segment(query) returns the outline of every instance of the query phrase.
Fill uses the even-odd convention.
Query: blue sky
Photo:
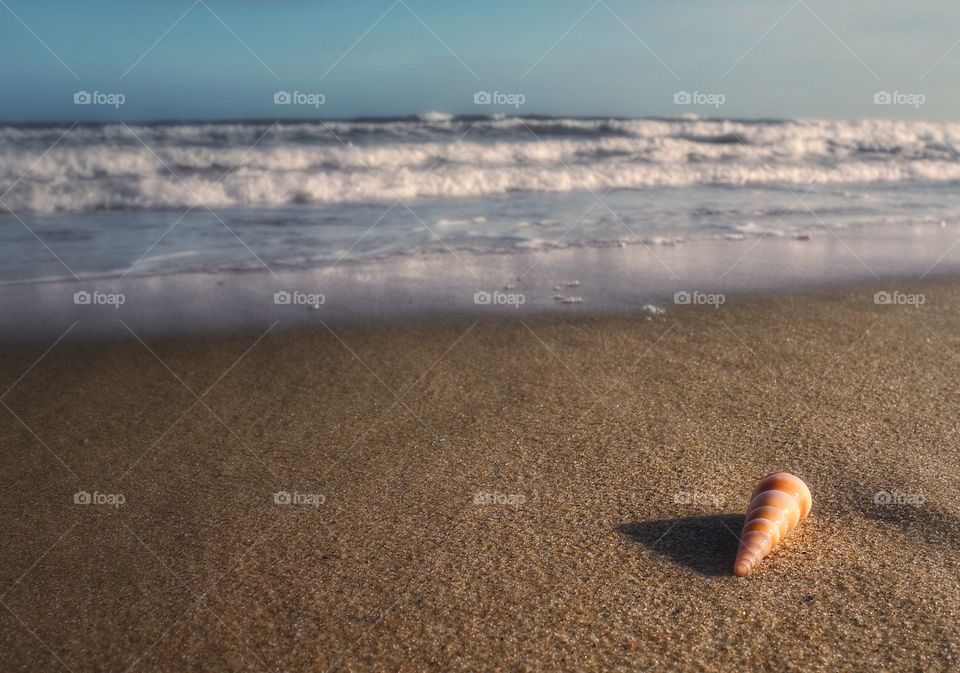
[[[297,0],[92,0],[81,3],[58,0],[4,0],[0,5],[0,76],[4,83],[0,119],[14,121],[325,117],[400,115],[430,111],[483,114],[489,112],[636,116],[692,113],[737,117],[851,117],[957,119],[960,112],[960,89],[955,85],[960,64],[960,4],[917,0],[910,3],[818,0],[711,1],[561,0],[458,2],[448,0],[362,0],[308,2]],[[478,90],[523,95],[521,107],[473,104]],[[274,105],[277,91],[323,94],[323,105]],[[121,106],[73,104],[77,91],[124,95]],[[677,105],[673,97],[680,91],[722,95],[696,100],[709,102]],[[874,95],[882,91],[915,95],[892,105],[875,105]]]

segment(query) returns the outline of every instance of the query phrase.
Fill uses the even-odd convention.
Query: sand
[[[70,334],[29,370],[53,341],[1,350],[0,405],[1,472],[0,645],[4,670],[141,671],[348,671],[759,670],[780,671],[949,670],[960,666],[960,534],[958,404],[960,400],[960,285],[944,282],[906,289],[925,293],[924,307],[874,305],[872,287],[729,299],[723,307],[669,308],[665,316],[521,317],[306,330],[262,327],[228,335],[138,342],[133,336],[96,344]],[[793,470],[812,487],[814,512],[748,579],[732,576],[736,536],[751,489],[773,470]],[[74,504],[81,489],[100,503]],[[275,504],[277,492],[289,492],[292,504]]]

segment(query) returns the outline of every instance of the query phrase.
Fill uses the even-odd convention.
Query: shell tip
[[[744,577],[750,574],[751,569],[750,564],[745,561],[740,561],[734,564],[734,574],[740,577]]]

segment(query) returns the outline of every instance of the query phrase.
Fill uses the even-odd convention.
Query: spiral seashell
[[[799,478],[785,471],[767,475],[754,490],[740,538],[740,542],[734,566],[734,573],[741,577],[749,575],[757,563],[768,555],[774,546],[806,517],[812,506],[812,499],[808,486]]]

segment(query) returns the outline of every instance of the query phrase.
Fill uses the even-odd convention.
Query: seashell
[[[754,490],[740,538],[740,542],[734,566],[734,573],[741,577],[749,575],[757,563],[768,555],[775,546],[808,515],[812,506],[812,498],[809,487],[798,477],[784,471],[767,475]]]

